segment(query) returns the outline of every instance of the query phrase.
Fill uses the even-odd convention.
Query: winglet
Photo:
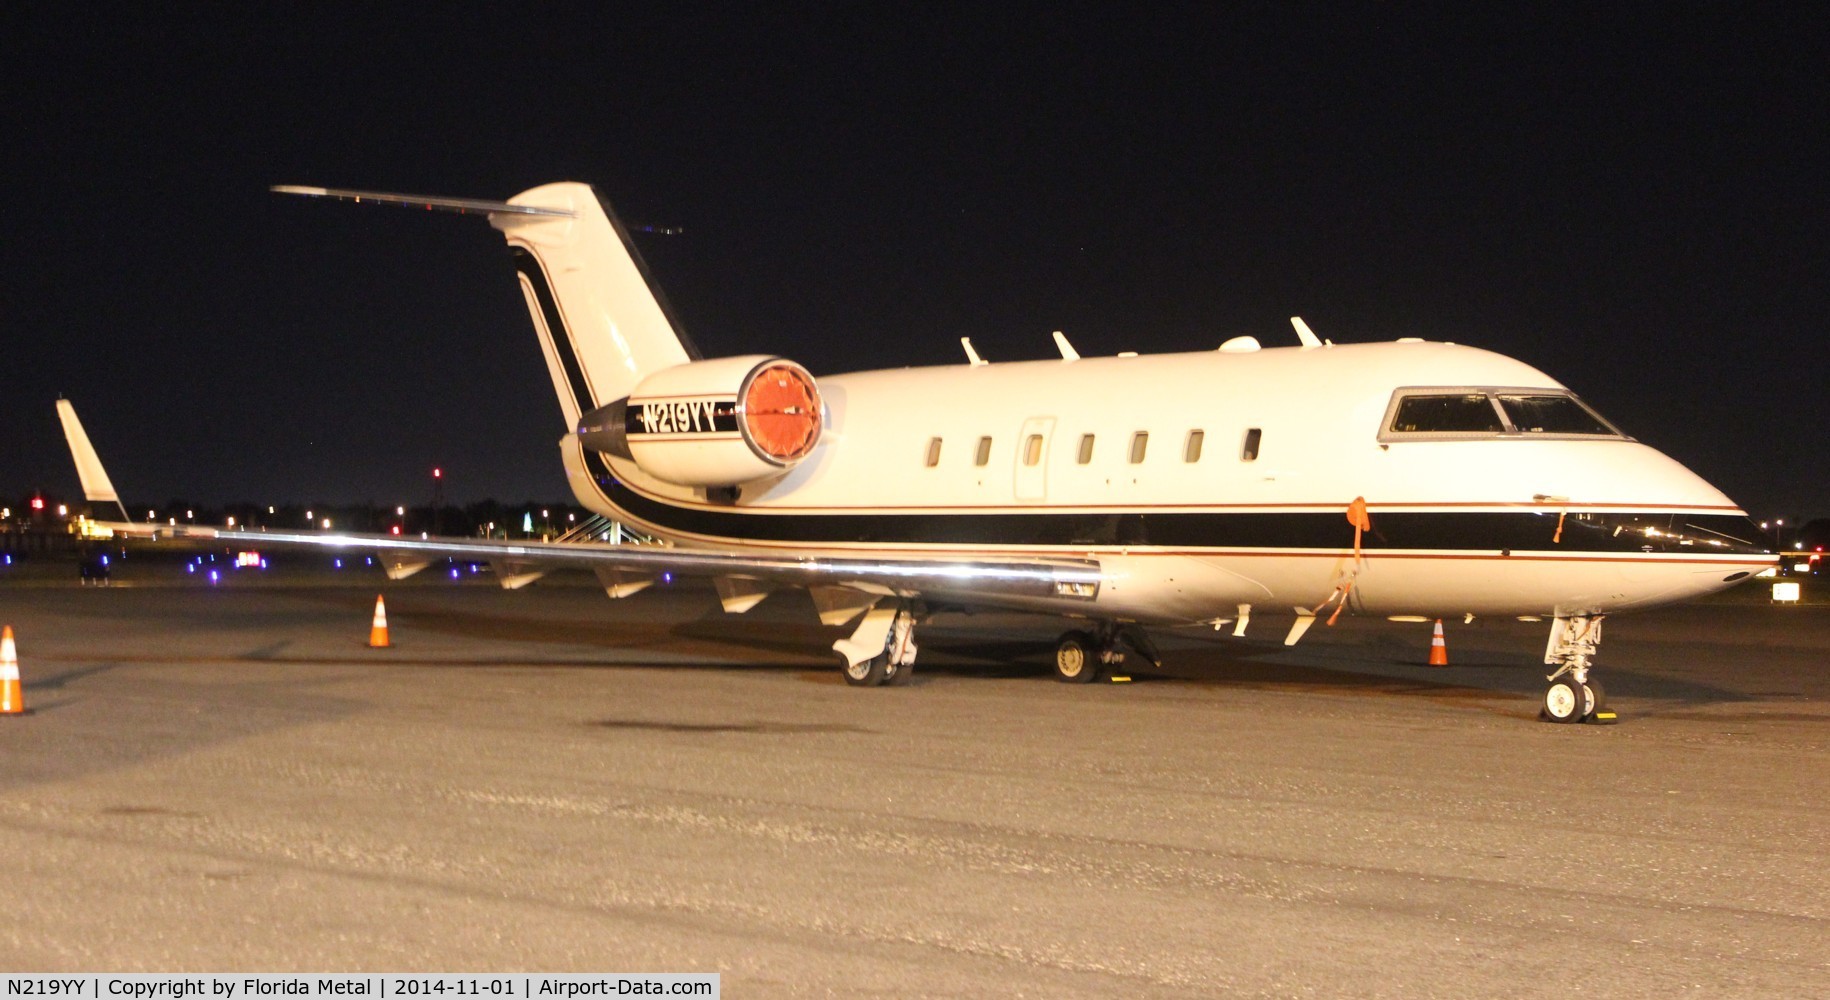
[[[1069,361],[1079,360],[1080,356],[1067,339],[1062,331],[1053,331],[1053,339],[1064,360]]]
[[[124,520],[131,520],[117,494],[70,401],[65,399],[58,399],[56,406],[86,499],[92,502],[104,503],[113,502],[121,509]]]
[[[1303,347],[1322,347],[1323,343],[1300,316],[1292,316],[1290,320],[1296,332]]]
[[[988,363],[980,357],[973,346],[969,337],[961,337],[960,342],[967,356],[970,366],[975,367],[987,365]]]

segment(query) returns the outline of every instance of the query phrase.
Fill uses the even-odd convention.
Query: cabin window
[[[1083,465],[1089,464],[1092,458],[1095,436],[1091,434],[1083,434],[1080,439],[1077,457],[1077,463]]]
[[[1499,413],[1485,393],[1465,393],[1449,395],[1418,395],[1406,397],[1399,401],[1396,414],[1391,424],[1391,430],[1401,433],[1502,433],[1505,428]]]
[[[1245,435],[1241,453],[1241,461],[1250,462],[1255,461],[1259,455],[1262,433],[1261,428],[1249,428]]]
[[[1185,444],[1184,459],[1185,463],[1193,463],[1198,462],[1201,456],[1204,439],[1204,431],[1199,429],[1189,431]]]
[[[1131,464],[1141,464],[1144,460],[1147,448],[1148,432],[1140,431],[1134,433],[1131,442],[1129,460]]]
[[[982,436],[978,442],[975,457],[975,466],[986,466],[989,462],[992,440],[991,436]]]
[[[1031,434],[1026,437],[1023,450],[1023,463],[1027,466],[1036,466],[1040,460],[1042,451],[1042,434]]]
[[[927,448],[925,463],[927,467],[934,467],[938,465],[941,453],[942,443],[942,437],[932,437]]]

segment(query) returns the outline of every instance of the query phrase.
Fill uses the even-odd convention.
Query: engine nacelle
[[[639,382],[629,397],[583,415],[577,433],[584,446],[630,459],[646,473],[672,484],[700,487],[730,487],[778,474],[800,463],[817,445],[825,423],[816,381],[804,367],[780,357],[756,355],[691,362],[655,372]]]

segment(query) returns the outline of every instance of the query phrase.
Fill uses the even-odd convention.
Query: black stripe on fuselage
[[[510,246],[517,272],[525,278],[533,290],[556,353],[580,414],[592,411],[600,405],[595,399],[586,380],[569,330],[565,324],[541,264],[524,246]]]
[[[711,538],[819,545],[952,545],[1015,548],[1144,546],[1183,549],[1343,549],[1353,545],[1353,529],[1342,512],[1254,511],[1143,512],[1139,511],[1053,512],[1030,509],[1018,512],[975,512],[766,514],[687,507],[647,497],[617,480],[599,454],[585,451],[586,467],[606,500],[629,515],[663,529]],[[1739,515],[1667,513],[1569,513],[1558,536],[1558,511],[1374,511],[1372,529],[1361,538],[1364,550],[1497,551],[1568,553],[1662,553],[1707,556],[1767,553],[1748,518]]]

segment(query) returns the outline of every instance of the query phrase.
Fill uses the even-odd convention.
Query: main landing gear
[[[1153,644],[1139,625],[1102,622],[1093,630],[1077,630],[1064,633],[1058,641],[1054,665],[1056,679],[1066,683],[1088,683],[1123,662],[1126,654],[1119,648],[1121,642],[1158,667],[1162,664]]]
[[[1606,707],[1605,694],[1599,681],[1591,676],[1592,662],[1601,639],[1602,615],[1555,617],[1543,662],[1558,668],[1546,678],[1549,682],[1540,716],[1545,721],[1570,724],[1585,722],[1608,724],[1617,721],[1616,715]]]
[[[918,647],[913,640],[918,611],[912,601],[899,600],[887,605],[879,605],[868,610],[852,636],[834,643],[843,674],[848,684],[864,687],[907,685],[911,680]]]

